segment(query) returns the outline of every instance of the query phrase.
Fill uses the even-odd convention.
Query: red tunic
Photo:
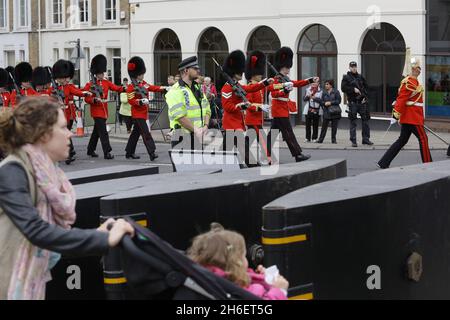
[[[21,90],[20,88],[21,94],[21,95],[25,97],[30,96],[35,96],[39,94],[32,88],[24,89],[23,87]],[[16,107],[17,103],[17,94],[16,90],[13,90],[12,94],[11,92],[11,105],[13,109]]]
[[[67,84],[63,86],[59,86],[58,89],[63,90],[65,98],[64,100],[64,104],[66,107],[64,110],[64,112],[67,122],[71,121],[76,119],[76,106],[74,100],[74,96],[83,97],[84,97],[83,91],[79,89],[73,84]],[[54,94],[53,89],[53,87],[49,89],[50,93],[50,95]]]
[[[222,89],[222,104],[224,112],[223,117],[223,128],[226,130],[239,130],[246,131],[244,116],[240,108],[236,108],[236,105],[243,102],[242,99],[235,94],[230,84],[226,83]],[[262,82],[257,84],[245,85],[242,86],[244,90],[248,93],[257,92],[266,87]]]
[[[289,105],[296,102],[289,100],[290,93],[286,93],[283,89],[279,90],[277,87],[277,84],[280,84],[279,80],[277,79],[274,84],[269,88],[271,92],[272,100],[272,114],[273,118],[289,118],[289,110],[290,112]],[[295,81],[293,80],[294,87],[299,88],[311,83],[307,80],[303,80]]]
[[[99,118],[108,119],[108,105],[106,101],[108,97],[109,90],[117,92],[123,92],[123,87],[116,85],[111,82],[107,80],[98,80],[97,83],[99,85],[103,88],[102,102],[94,102],[95,96],[90,96],[85,98],[86,103],[90,104],[91,108],[91,118]],[[90,91],[92,84],[91,82],[88,82],[82,91]]]
[[[11,107],[11,93],[6,91],[6,92],[1,93],[0,96],[2,100],[2,107],[4,108]]]
[[[257,111],[259,110],[256,106],[252,105],[246,111],[245,122],[246,126],[262,126],[264,120],[262,111]],[[248,93],[247,98],[252,104],[260,104],[260,105],[264,103],[264,99],[265,89],[255,92]]]
[[[400,113],[400,123],[405,124],[419,125],[424,126],[424,105],[423,101],[424,89],[419,83],[417,79],[413,77],[406,77],[401,83],[398,94],[395,104],[395,110]]]
[[[141,119],[148,120],[149,106],[147,105],[141,105],[140,99],[149,99],[149,95],[142,97],[137,93],[135,91],[134,85],[130,84],[127,89],[128,101],[131,106],[132,118],[135,119]],[[166,88],[159,86],[150,85],[144,81],[141,81],[138,85],[145,88],[149,92],[164,92]]]

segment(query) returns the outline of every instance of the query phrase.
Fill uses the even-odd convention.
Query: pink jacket
[[[254,295],[261,298],[265,300],[287,300],[286,295],[278,288],[272,286],[265,282],[265,276],[260,274],[255,273],[252,269],[248,269],[248,274],[251,280],[250,285],[244,289],[248,291]],[[227,278],[227,273],[223,270],[214,266],[210,266],[206,268],[218,276],[223,278]]]

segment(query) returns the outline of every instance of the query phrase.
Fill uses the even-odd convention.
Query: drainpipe
[[[41,19],[41,0],[39,0],[38,3],[38,44],[39,50],[38,48],[39,60],[39,64],[41,67],[42,63],[42,53],[41,42],[42,44],[41,37],[41,26],[42,28]]]

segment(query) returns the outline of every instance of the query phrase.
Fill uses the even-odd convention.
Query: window
[[[23,62],[26,61],[25,56],[25,52],[24,50],[20,50],[19,53],[19,62]]]
[[[174,75],[178,74],[178,65],[181,61],[182,54],[181,53],[181,47],[179,39],[175,32],[170,29],[163,29],[159,34],[155,43],[154,54],[154,73],[154,82],[159,85],[165,85],[167,80],[168,75]]]
[[[28,27],[29,21],[29,1],[27,0],[18,0],[18,27]]]
[[[6,28],[7,15],[6,14],[6,0],[0,0],[0,29],[2,28]]]
[[[64,23],[63,22],[63,0],[52,0],[52,23],[56,25]]]
[[[117,10],[116,12],[117,4],[117,0],[105,0],[105,21],[115,21],[117,18]]]
[[[80,18],[80,23],[87,23],[89,20],[89,1],[87,0],[78,0],[79,9],[80,15],[79,20]]]
[[[14,66],[16,65],[15,52],[16,51],[5,51],[5,57],[6,65],[9,66]]]
[[[59,50],[58,48],[54,48],[53,51],[53,61],[55,62],[59,60]]]

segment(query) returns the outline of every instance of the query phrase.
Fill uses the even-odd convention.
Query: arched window
[[[322,86],[326,80],[334,79],[336,88],[339,88],[337,76],[337,57],[338,51],[336,41],[330,30],[326,27],[319,24],[315,24],[306,29],[301,36],[298,49],[298,77],[302,79],[308,78],[316,75],[320,77]],[[303,97],[306,91],[307,87],[302,88],[304,89],[298,91],[299,93],[298,101],[303,101]],[[302,113],[299,111],[297,122],[301,120]]]
[[[273,29],[269,27],[265,26],[261,26],[254,31],[251,36],[248,43],[247,51],[250,52],[254,50],[259,50],[265,53],[269,61],[273,63],[273,58],[274,54],[277,50],[281,48],[281,43],[279,38]]]
[[[213,61],[213,58],[217,60],[221,66],[224,62],[229,52],[228,43],[223,33],[217,28],[211,27],[206,30],[202,35],[199,42],[198,49],[198,53],[199,63],[203,74],[211,78],[216,85],[218,90],[221,90],[220,72],[218,71],[217,67]]]
[[[178,37],[175,32],[169,29],[163,29],[159,34],[157,38],[155,43],[154,54],[154,73],[154,80],[155,84],[160,85],[167,85],[167,79],[169,75],[175,76],[178,72],[178,66],[181,61],[182,54],[181,53],[181,46]]]
[[[406,44],[402,35],[398,29],[392,25],[387,23],[381,23],[380,28],[369,30],[364,38],[361,50],[362,58],[362,75],[366,78],[369,88],[368,92],[371,111],[376,113],[389,114],[392,112],[392,103],[396,97],[401,79],[405,61]]]

